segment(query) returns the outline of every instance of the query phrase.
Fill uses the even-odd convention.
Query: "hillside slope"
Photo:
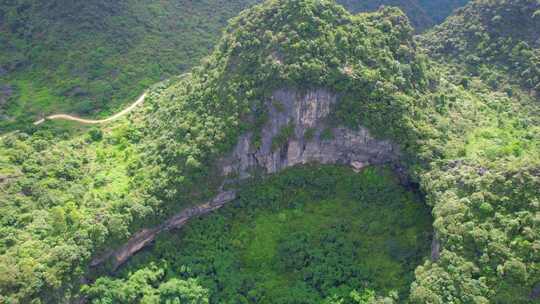
[[[351,0],[339,0],[338,2],[343,5],[352,12],[363,12],[376,10],[381,5],[398,7],[404,11],[409,18],[413,26],[417,31],[421,32],[431,27],[444,21],[445,18],[452,13],[452,11],[464,5],[470,1],[468,0],[385,0],[369,0],[365,1]]]
[[[31,302],[57,303],[79,299],[81,292],[95,300],[137,303],[143,301],[213,299],[208,290],[242,290],[242,294],[229,294],[231,299],[259,299],[266,294],[278,294],[286,302],[309,303],[305,290],[315,289],[330,303],[377,301],[413,303],[534,303],[538,301],[540,233],[538,218],[540,190],[540,105],[528,92],[516,87],[511,94],[495,90],[481,78],[472,74],[465,83],[453,73],[463,63],[432,60],[417,47],[408,18],[398,9],[386,7],[372,13],[352,15],[332,1],[271,1],[250,8],[231,21],[212,54],[190,73],[152,87],[143,106],[126,119],[104,129],[93,129],[79,138],[60,140],[43,129],[30,136],[21,132],[3,139],[0,145],[0,273],[0,300],[17,303]],[[288,261],[306,273],[311,286],[302,285],[289,294],[271,284],[256,289],[251,276],[236,278],[239,261],[269,261],[247,253],[252,222],[239,215],[237,235],[218,235],[221,229],[209,229],[212,238],[227,240],[227,249],[219,242],[207,244],[208,237],[186,249],[185,259],[176,255],[179,238],[157,241],[157,251],[144,253],[111,278],[114,260],[91,267],[91,261],[119,247],[137,233],[154,229],[179,212],[212,199],[224,189],[246,190],[248,194],[224,212],[231,212],[254,201],[281,214],[262,215],[287,221],[288,211],[281,208],[298,208],[301,202],[335,198],[333,191],[343,191],[341,198],[399,197],[400,186],[381,184],[379,175],[367,175],[366,186],[333,189],[338,174],[318,174],[302,169],[276,178],[297,191],[260,184],[261,193],[250,194],[244,183],[248,177],[258,178],[309,162],[347,165],[373,172],[365,166],[386,164],[411,187],[419,187],[432,212],[434,236],[431,258],[424,255],[425,244],[413,247],[415,240],[427,237],[398,232],[400,239],[384,243],[399,261],[393,269],[385,256],[370,261],[358,272],[333,262],[362,260],[346,248],[353,248],[343,234],[333,234],[323,240],[304,235],[311,245],[298,247],[289,234],[274,236],[284,241],[281,249],[299,254]],[[386,285],[375,273],[389,273],[404,266],[407,281]],[[379,233],[386,228],[364,219],[358,227]],[[222,213],[206,221],[209,227],[227,227]],[[415,234],[410,215],[403,212],[401,224]],[[328,266],[317,261],[324,255],[337,271],[325,272]],[[314,268],[305,267],[306,256],[315,258]],[[375,208],[370,216],[379,219],[384,208]],[[187,229],[205,235],[197,225]],[[160,251],[172,263],[161,263]],[[184,235],[185,239],[197,242],[197,236]],[[347,276],[355,278],[342,290]],[[206,250],[192,256],[193,247]],[[348,292],[366,288],[366,294]],[[399,300],[390,289],[399,288]],[[262,222],[267,227],[278,229],[272,223]],[[313,190],[302,193],[304,185]],[[497,9],[506,10],[505,1]]]
[[[118,111],[122,105],[135,99],[149,86],[159,81],[181,73],[198,64],[200,59],[210,52],[227,20],[258,0],[150,1],[123,0],[114,2],[101,0],[79,1],[58,0],[43,2],[24,0],[11,0],[0,3],[0,132],[21,128],[38,119],[51,114],[71,113],[90,118],[94,116],[104,117]],[[340,0],[352,11],[357,12],[377,9],[382,4],[399,6],[405,10],[418,28],[425,28],[439,22],[455,8],[466,2],[445,0],[427,1],[396,0],[392,1],[377,0],[355,1]]]
[[[497,1],[474,1],[459,11],[442,24],[423,36],[420,41],[433,57],[442,60],[449,60],[463,68],[472,76],[479,76],[494,89],[504,89],[511,92],[509,86],[518,84],[535,94],[540,93],[540,2],[533,0],[499,0]]]
[[[105,116],[119,109],[125,103],[134,100],[149,86],[163,79],[179,74],[194,65],[210,50],[228,19],[255,1],[251,0],[226,1],[216,0],[194,1],[136,1],[132,0],[114,1],[93,0],[89,1],[68,1],[60,0],[41,2],[22,0],[3,1],[0,7],[0,97],[0,130],[18,128],[40,116],[61,112],[92,116],[100,113]]]

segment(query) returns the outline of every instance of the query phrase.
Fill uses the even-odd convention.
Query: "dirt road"
[[[123,110],[105,119],[97,120],[85,119],[78,117],[66,114],[56,114],[48,116],[35,122],[34,121],[34,125],[39,125],[43,123],[48,120],[67,120],[74,121],[85,124],[101,124],[109,122],[117,119],[129,113],[140,104],[144,102],[147,93],[144,93],[133,103]]]

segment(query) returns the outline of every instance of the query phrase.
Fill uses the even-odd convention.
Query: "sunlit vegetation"
[[[0,140],[0,274],[0,300],[9,303],[59,303],[79,296],[81,279],[97,275],[88,265],[91,257],[117,246],[141,227],[153,226],[175,212],[214,196],[222,181],[215,162],[232,148],[241,133],[260,130],[266,119],[265,102],[274,90],[288,88],[304,91],[321,88],[337,93],[338,102],[329,116],[334,126],[367,127],[376,137],[391,140],[401,147],[403,163],[432,211],[435,240],[441,246],[434,259],[424,259],[432,230],[427,228],[430,219],[420,201],[393,182],[389,173],[376,173],[372,168],[358,175],[339,167],[304,167],[240,186],[240,198],[222,211],[190,224],[185,230],[162,235],[153,248],[136,257],[114,277],[103,274],[94,284],[88,284],[82,291],[97,303],[175,303],[216,303],[225,298],[233,303],[276,299],[276,303],[318,303],[391,303],[395,301],[414,303],[536,303],[533,292],[540,281],[539,248],[540,146],[540,115],[535,83],[535,32],[491,32],[484,26],[474,30],[482,39],[472,40],[461,32],[487,20],[537,26],[538,2],[526,0],[498,1],[478,0],[434,31],[415,39],[407,17],[400,10],[386,7],[373,13],[354,16],[331,1],[275,1],[255,6],[231,21],[212,54],[190,73],[153,87],[143,108],[125,120],[103,129],[91,128],[75,138],[57,134],[62,128],[23,131]],[[509,36],[516,45],[528,44],[516,56],[497,46]],[[447,37],[451,44],[473,46],[446,53],[435,37]],[[278,147],[291,135],[286,127],[275,141]],[[49,90],[37,90],[24,96],[45,96]],[[381,254],[366,257],[366,250],[380,249]],[[528,13],[515,20],[516,9]],[[479,61],[463,60],[477,56]],[[459,17],[465,13],[476,18]]]
[[[111,1],[101,0],[75,1],[57,0],[44,2],[28,0],[7,0],[0,5],[0,132],[22,128],[43,116],[59,112],[73,113],[90,117],[109,115],[133,100],[152,84],[175,75],[182,73],[199,64],[200,59],[208,54],[218,39],[222,29],[229,19],[248,6],[262,1],[258,0],[138,1]],[[413,25],[419,29],[438,23],[466,0],[454,0],[420,1],[417,5],[408,0],[380,0],[358,1],[338,0],[353,12],[376,10],[381,5],[394,5],[403,8],[413,21]]]
[[[77,281],[70,279],[82,274],[91,255],[96,248],[105,248],[129,235],[128,225],[137,219],[143,218],[149,212],[149,208],[137,203],[137,194],[130,190],[129,164],[137,159],[130,141],[136,136],[127,128],[126,123],[122,123],[110,130],[91,129],[77,139],[62,139],[62,137],[72,137],[68,134],[55,133],[55,125],[49,130],[41,130],[30,136],[19,133],[3,138],[0,144],[0,204],[2,211],[0,218],[0,270],[2,274],[0,281],[1,300],[10,303],[26,302],[39,297],[44,302],[56,302],[57,291],[77,286]]]
[[[432,56],[439,59],[452,61],[457,67],[457,74],[461,74],[463,68],[467,71],[462,81],[466,83],[469,76],[478,76],[494,90],[499,90],[512,95],[513,90],[512,85],[517,84],[540,95],[540,47],[539,43],[540,35],[540,2],[533,0],[500,0],[498,1],[474,1],[448,19],[445,23],[429,32],[420,39],[421,43],[427,48]]]
[[[256,0],[221,1],[217,0],[182,1],[108,1],[104,0],[76,1],[55,0],[51,1],[13,0],[3,1],[0,7],[0,118],[0,131],[21,128],[41,116],[58,112],[65,112],[88,116],[106,116],[132,101],[151,85],[166,78],[182,73],[198,63],[203,56],[208,54],[229,19]],[[3,88],[9,88],[10,94],[2,103],[2,92]]]
[[[164,274],[147,285],[156,286],[175,279],[185,280],[196,279],[199,285],[209,291],[210,303],[362,303],[354,300],[355,294],[365,294],[375,290],[375,295],[406,299],[414,275],[412,270],[428,255],[431,242],[431,220],[429,210],[416,194],[403,188],[388,170],[369,168],[358,174],[347,168],[308,166],[289,170],[277,175],[245,186],[236,201],[220,212],[194,222],[180,232],[162,234],[153,249],[138,256],[122,271],[118,279],[101,278],[87,290],[95,303],[145,303],[146,285],[135,288],[114,288],[122,284],[140,285],[139,273],[157,267]],[[108,287],[118,291],[100,293]]]

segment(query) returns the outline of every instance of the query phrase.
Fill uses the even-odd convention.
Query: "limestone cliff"
[[[292,90],[279,90],[274,92],[270,100],[265,103],[268,109],[268,120],[262,129],[260,143],[255,143],[253,131],[240,137],[233,153],[222,161],[223,174],[237,174],[243,178],[248,177],[251,169],[262,168],[267,173],[274,173],[291,166],[313,162],[324,164],[341,164],[350,165],[357,169],[370,165],[376,165],[386,163],[397,163],[399,156],[399,149],[389,141],[374,139],[366,128],[360,127],[357,131],[341,127],[332,128],[327,119],[337,99],[336,95],[325,90],[321,89],[302,93]],[[285,128],[292,128],[291,132],[283,143],[276,147],[275,141],[281,134]]]
[[[399,149],[389,141],[376,139],[372,137],[367,129],[361,127],[356,130],[339,127],[332,128],[328,120],[332,107],[338,100],[336,95],[323,89],[314,90],[303,93],[286,89],[275,91],[265,104],[268,112],[268,119],[260,132],[260,141],[256,143],[254,131],[240,136],[232,152],[217,162],[225,181],[249,178],[253,171],[262,169],[267,174],[275,173],[292,166],[309,163],[350,165],[356,170],[360,170],[364,167],[370,165],[393,164],[394,169],[401,170],[398,164],[399,156]],[[215,198],[204,204],[184,210],[158,226],[150,229],[144,229],[135,234],[126,244],[93,260],[91,264],[95,268],[112,258],[113,269],[118,268],[133,255],[153,242],[157,234],[165,230],[177,229],[186,224],[189,219],[203,215],[220,208],[236,198],[236,190],[221,191]],[[283,131],[287,127],[289,131],[283,138]]]

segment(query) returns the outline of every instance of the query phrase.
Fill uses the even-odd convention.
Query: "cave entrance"
[[[419,194],[402,185],[392,171],[383,167],[367,167],[357,173],[349,167],[330,165],[308,165],[288,169],[260,180],[252,180],[238,192],[238,198],[219,211],[202,218],[193,220],[181,230],[161,234],[153,247],[136,256],[122,268],[118,275],[128,281],[131,273],[150,265],[162,267],[166,274],[163,279],[178,278],[197,278],[200,285],[208,290],[211,303],[358,303],[354,300],[375,295],[406,299],[414,276],[414,269],[429,257],[432,234],[432,221],[430,208],[426,206]]]

